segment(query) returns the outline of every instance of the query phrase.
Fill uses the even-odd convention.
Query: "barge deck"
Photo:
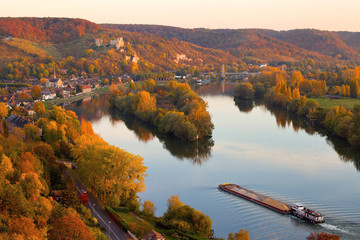
[[[290,214],[292,211],[292,206],[264,195],[255,192],[245,188],[239,186],[235,184],[231,184],[227,183],[225,184],[221,184],[219,185],[219,189],[231,193],[235,195],[256,203],[263,206],[271,209],[282,214]]]

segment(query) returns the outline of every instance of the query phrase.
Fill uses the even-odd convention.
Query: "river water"
[[[139,195],[142,201],[150,200],[156,205],[156,215],[160,216],[167,210],[167,199],[172,195],[178,195],[181,201],[209,215],[212,220],[216,236],[226,238],[228,233],[244,229],[249,230],[251,239],[304,239],[312,232],[327,232],[340,235],[342,239],[360,239],[360,153],[354,151],[337,139],[333,139],[314,132],[306,123],[290,118],[285,112],[278,110],[269,110],[260,103],[252,104],[242,103],[236,105],[231,94],[233,85],[212,85],[196,86],[195,90],[208,104],[208,108],[215,126],[212,139],[186,144],[162,135],[138,121],[109,113],[106,98],[102,97],[75,103],[65,108],[75,110],[79,116],[91,121],[95,132],[111,144],[143,157],[147,167],[146,190]],[[220,183],[234,183],[290,204],[301,202],[306,206],[317,210],[325,215],[326,223],[313,225],[290,216],[284,216],[248,201],[216,189]]]

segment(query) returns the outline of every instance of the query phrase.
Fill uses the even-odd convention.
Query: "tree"
[[[40,139],[41,135],[41,131],[39,127],[38,127],[33,124],[27,124],[24,126],[24,130],[25,134],[27,140],[35,141]]]
[[[145,200],[143,204],[143,208],[142,213],[146,216],[154,216],[155,211],[156,209],[153,202],[152,202],[148,200]]]
[[[3,154],[1,158],[0,159],[0,178],[4,178],[10,174],[12,174],[14,171],[13,166],[11,160],[7,156]]]
[[[10,220],[10,226],[11,232],[17,236],[17,237],[13,239],[42,239],[41,237],[41,233],[36,227],[32,219],[22,216],[18,216],[20,217],[11,217]]]
[[[32,98],[36,100],[41,98],[41,87],[40,87],[36,85],[32,86],[31,90],[31,94]]]
[[[316,233],[312,233],[305,239],[310,240],[340,240],[340,236],[333,234],[321,232],[322,233],[318,233],[314,232]]]
[[[234,93],[235,97],[242,99],[252,100],[254,97],[255,90],[253,88],[252,84],[248,83],[241,83],[234,88]]]
[[[228,235],[228,240],[250,240],[249,234],[248,230],[246,230],[240,229],[239,232],[235,233],[236,234],[230,233]]]
[[[64,181],[64,186],[65,184],[64,190],[62,196],[62,200],[61,202],[64,207],[71,207],[75,208],[79,205],[80,201],[79,201],[77,188],[75,187],[75,183],[73,178],[70,174],[68,175],[67,175]]]
[[[83,86],[79,84],[77,84],[76,87],[76,93],[81,93],[83,90]]]
[[[74,239],[81,240],[93,240],[94,238],[90,233],[87,226],[85,224],[78,216],[74,215],[70,215],[68,216],[64,216],[59,218],[52,224],[50,229],[48,232],[48,239],[51,240],[70,240]]]
[[[181,207],[185,204],[179,200],[179,196],[177,195],[171,195],[169,199],[168,200],[168,210],[166,211],[171,211]]]
[[[8,113],[8,109],[5,103],[1,102],[0,103],[0,120],[5,119],[3,118],[7,117]]]
[[[41,115],[45,114],[46,110],[45,109],[45,105],[41,102],[37,102],[35,103],[34,104],[34,110],[38,116],[43,116]]]

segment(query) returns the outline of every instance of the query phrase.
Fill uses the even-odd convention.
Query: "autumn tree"
[[[168,202],[168,210],[166,211],[171,211],[181,207],[185,204],[180,200],[178,195],[171,195],[169,199],[167,200]]]
[[[235,97],[242,99],[251,100],[255,97],[254,96],[255,91],[251,83],[241,83],[234,88],[234,93]]]
[[[36,141],[36,140],[40,140],[41,135],[41,131],[39,127],[38,127],[33,124],[27,124],[24,126],[24,130],[25,134],[27,140]]]
[[[35,113],[39,116],[43,116],[41,115],[45,114],[46,110],[45,109],[45,105],[41,102],[40,101],[35,103],[34,104],[34,109]]]
[[[3,120],[6,116],[7,118],[8,113],[8,109],[5,103],[1,102],[0,103],[0,120]]]
[[[310,240],[340,240],[340,236],[333,234],[321,232],[322,233],[318,233],[314,232],[316,233],[310,233],[310,235],[305,239]]]
[[[64,216],[59,218],[52,224],[50,229],[48,232],[48,239],[51,240],[75,239],[80,240],[93,240],[94,238],[89,231],[87,226],[85,224],[78,216],[74,215],[67,215],[69,216]]]
[[[9,226],[11,230],[10,230],[14,237],[16,236],[17,237],[13,239],[44,239],[42,236],[41,232],[37,229],[35,224],[34,224],[33,220],[27,217],[21,216],[17,216],[19,217],[11,217]]]
[[[156,209],[153,202],[152,202],[148,200],[146,200],[145,202],[144,200],[142,212],[145,216],[154,216],[155,211]]]
[[[228,238],[226,239],[231,240],[250,240],[249,233],[249,231],[247,230],[240,229],[239,232],[234,233],[236,234],[230,233],[228,234]]]
[[[73,178],[70,174],[68,175],[67,175],[64,181],[64,188],[62,196],[62,200],[61,202],[64,207],[71,207],[76,208],[80,203],[78,196],[78,191],[75,185],[75,183]]]
[[[73,153],[77,161],[78,169],[83,179],[84,183],[92,189],[96,196],[111,206],[125,205],[132,201],[136,196],[137,193],[143,191],[145,187],[144,180],[146,168],[143,164],[143,158],[132,154],[109,144],[99,137],[95,135],[83,135],[76,139],[75,144],[73,149]]]
[[[32,85],[31,92],[31,97],[35,100],[37,100],[41,98],[41,87],[40,87],[36,85],[34,85],[33,87]]]

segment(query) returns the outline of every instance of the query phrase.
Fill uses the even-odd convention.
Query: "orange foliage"
[[[48,239],[51,240],[78,239],[76,240],[93,240],[94,238],[90,233],[87,227],[83,221],[78,217],[75,215],[71,215],[69,216],[65,216],[61,217],[55,221],[52,225],[51,229],[48,232]]]

